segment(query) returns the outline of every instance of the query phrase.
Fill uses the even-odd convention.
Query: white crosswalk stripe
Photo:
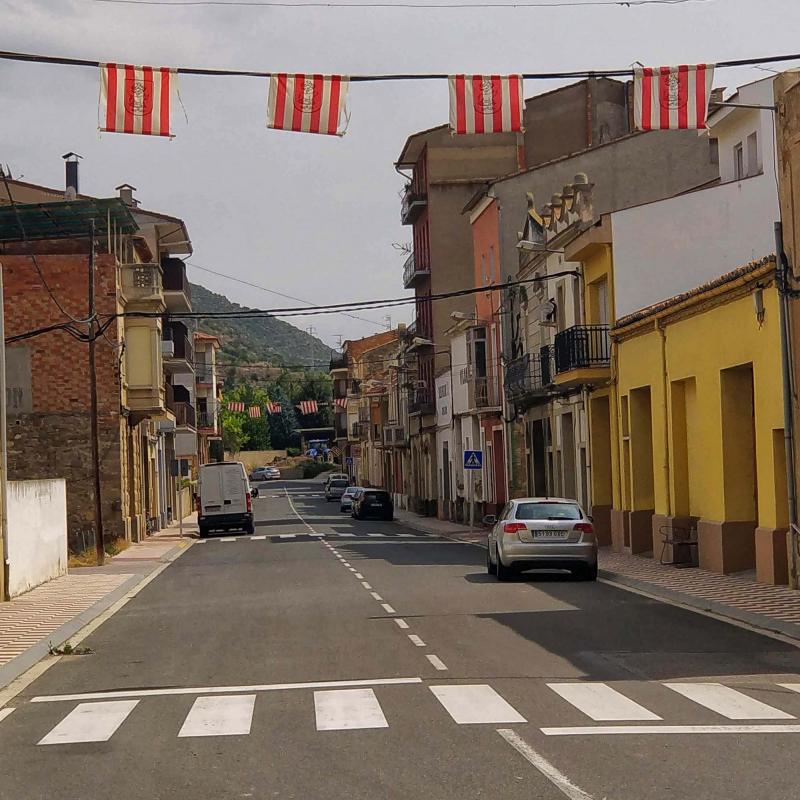
[[[686,697],[696,703],[732,720],[763,719],[795,719],[792,715],[750,697],[732,688],[716,683],[664,683],[666,687]]]
[[[314,699],[317,731],[380,728],[389,727],[373,689],[348,689],[345,690],[314,691]]]
[[[520,714],[489,685],[480,684],[478,685],[465,685],[431,686],[430,690],[451,716],[457,724],[478,724],[523,723],[527,720]]]
[[[242,695],[210,696],[200,697],[195,701],[178,734],[178,738],[215,736],[246,735],[250,732],[256,697],[254,694]]]
[[[657,720],[662,719],[655,714],[611,687],[603,683],[548,683],[547,686],[592,719],[598,721]]]
[[[10,715],[15,709],[13,707],[11,708],[0,708],[0,721],[1,721]]]
[[[140,701],[137,699],[82,703],[75,708],[44,737],[39,741],[38,745],[46,745],[108,741]]]

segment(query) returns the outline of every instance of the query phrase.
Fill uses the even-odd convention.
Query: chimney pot
[[[79,192],[79,160],[83,157],[73,152],[69,152],[61,157],[65,160],[65,200],[70,201],[75,200]]]
[[[119,198],[127,205],[131,207],[137,207],[140,203],[134,198],[133,193],[138,189],[130,184],[122,184],[122,185],[115,187],[119,194]]]

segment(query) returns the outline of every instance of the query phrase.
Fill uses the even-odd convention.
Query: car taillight
[[[524,523],[518,522],[506,522],[503,526],[503,530],[505,535],[511,535],[516,534],[527,529],[527,527]]]
[[[252,498],[249,492],[247,493],[246,494],[246,509],[248,513],[252,512]]]
[[[196,494],[195,497],[196,512],[199,514],[197,515],[201,514],[202,507],[201,506],[201,499],[200,494]]]
[[[587,522],[579,522],[574,525],[574,530],[581,532],[584,536],[585,539],[590,540],[594,538],[594,528],[592,524]]]

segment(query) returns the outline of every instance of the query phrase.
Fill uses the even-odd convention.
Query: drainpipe
[[[790,584],[793,589],[799,589],[798,572],[798,536],[793,431],[792,387],[789,335],[790,316],[789,301],[789,264],[784,252],[781,222],[775,222],[774,226],[776,250],[778,285],[780,297],[780,320],[784,431],[787,488],[788,492],[789,532],[791,554],[790,569]]]
[[[661,350],[662,392],[663,434],[663,457],[662,468],[666,497],[667,516],[672,517],[674,513],[670,483],[669,435],[667,391],[668,387],[668,379],[666,357],[666,331],[660,319],[655,319],[655,326],[660,336]]]

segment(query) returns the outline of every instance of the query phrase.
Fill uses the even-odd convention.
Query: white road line
[[[368,537],[377,538],[385,538],[386,535],[381,533],[368,533],[367,535]]]
[[[391,614],[395,614],[396,612],[394,608],[390,605],[386,603],[381,603],[382,607],[386,613]]]
[[[401,538],[413,538],[415,534],[403,533],[398,533],[400,534],[395,534],[396,537]]]
[[[264,540],[267,538],[266,535],[257,535],[250,538],[253,540]]]
[[[372,590],[371,595],[376,601],[382,601],[383,599],[379,594],[373,591]]]
[[[358,575],[359,574],[355,568],[351,567],[349,567],[349,570],[354,573],[355,573],[357,577]]]
[[[638,735],[681,734],[742,734],[755,733],[760,734],[783,733],[800,733],[800,725],[794,724],[756,724],[752,725],[635,725],[601,726],[540,728],[540,732],[547,736],[611,735]]]
[[[414,634],[409,634],[408,637],[417,647],[426,647],[425,643],[418,635]]]
[[[297,534],[280,534],[279,533],[278,538],[285,539],[292,539],[296,538]]]
[[[571,800],[592,800],[592,796],[587,793],[577,786],[565,775],[542,756],[514,731],[510,729],[498,729],[498,733],[502,737],[545,777],[564,795]]]
[[[373,689],[351,689],[349,690],[323,691],[314,691],[314,699],[316,719],[316,727],[318,731],[331,730],[386,728],[388,724]]]
[[[528,721],[488,684],[478,684],[476,685],[451,685],[429,686],[430,690],[457,724],[487,724],[510,723],[524,723]]]
[[[408,623],[403,619],[401,618],[397,618],[393,621],[402,629],[408,629],[409,627]]]
[[[666,687],[686,697],[696,703],[732,720],[767,719],[795,719],[792,715],[750,697],[732,688],[716,683],[663,683]]]
[[[362,581],[362,585],[364,589],[370,590],[373,588],[372,587],[368,582],[364,581]]]
[[[438,656],[429,653],[426,657],[429,661],[436,669],[440,671],[444,671],[448,669]]]
[[[0,721],[1,721],[10,715],[15,709],[13,707],[11,708],[4,708],[0,709]]]
[[[216,736],[245,735],[250,734],[256,696],[254,693],[247,695],[217,696],[203,696],[196,699],[178,734],[178,738]]]
[[[236,540],[240,537],[223,537],[218,540],[218,541],[223,542],[231,542],[238,541]]]
[[[360,580],[364,580],[364,576],[353,568],[351,568],[354,573],[356,578]]]
[[[658,720],[662,718],[645,708],[604,683],[548,683],[547,686],[585,714],[597,721]]]
[[[317,689],[347,687],[358,687],[421,683],[424,680],[420,677],[396,678],[291,683],[232,686],[198,687],[128,690],[75,694],[35,696],[30,702],[53,702],[90,700],[112,698],[180,695],[201,695],[275,691],[297,689]]]
[[[342,564],[347,567],[349,567],[351,566],[349,562],[343,561],[342,560]]]
[[[208,540],[206,539],[199,539],[194,542],[196,544],[202,544],[207,543]]]
[[[81,703],[75,708],[44,737],[37,743],[43,745],[107,741],[119,727],[139,702],[138,700],[131,700],[88,703]]]

